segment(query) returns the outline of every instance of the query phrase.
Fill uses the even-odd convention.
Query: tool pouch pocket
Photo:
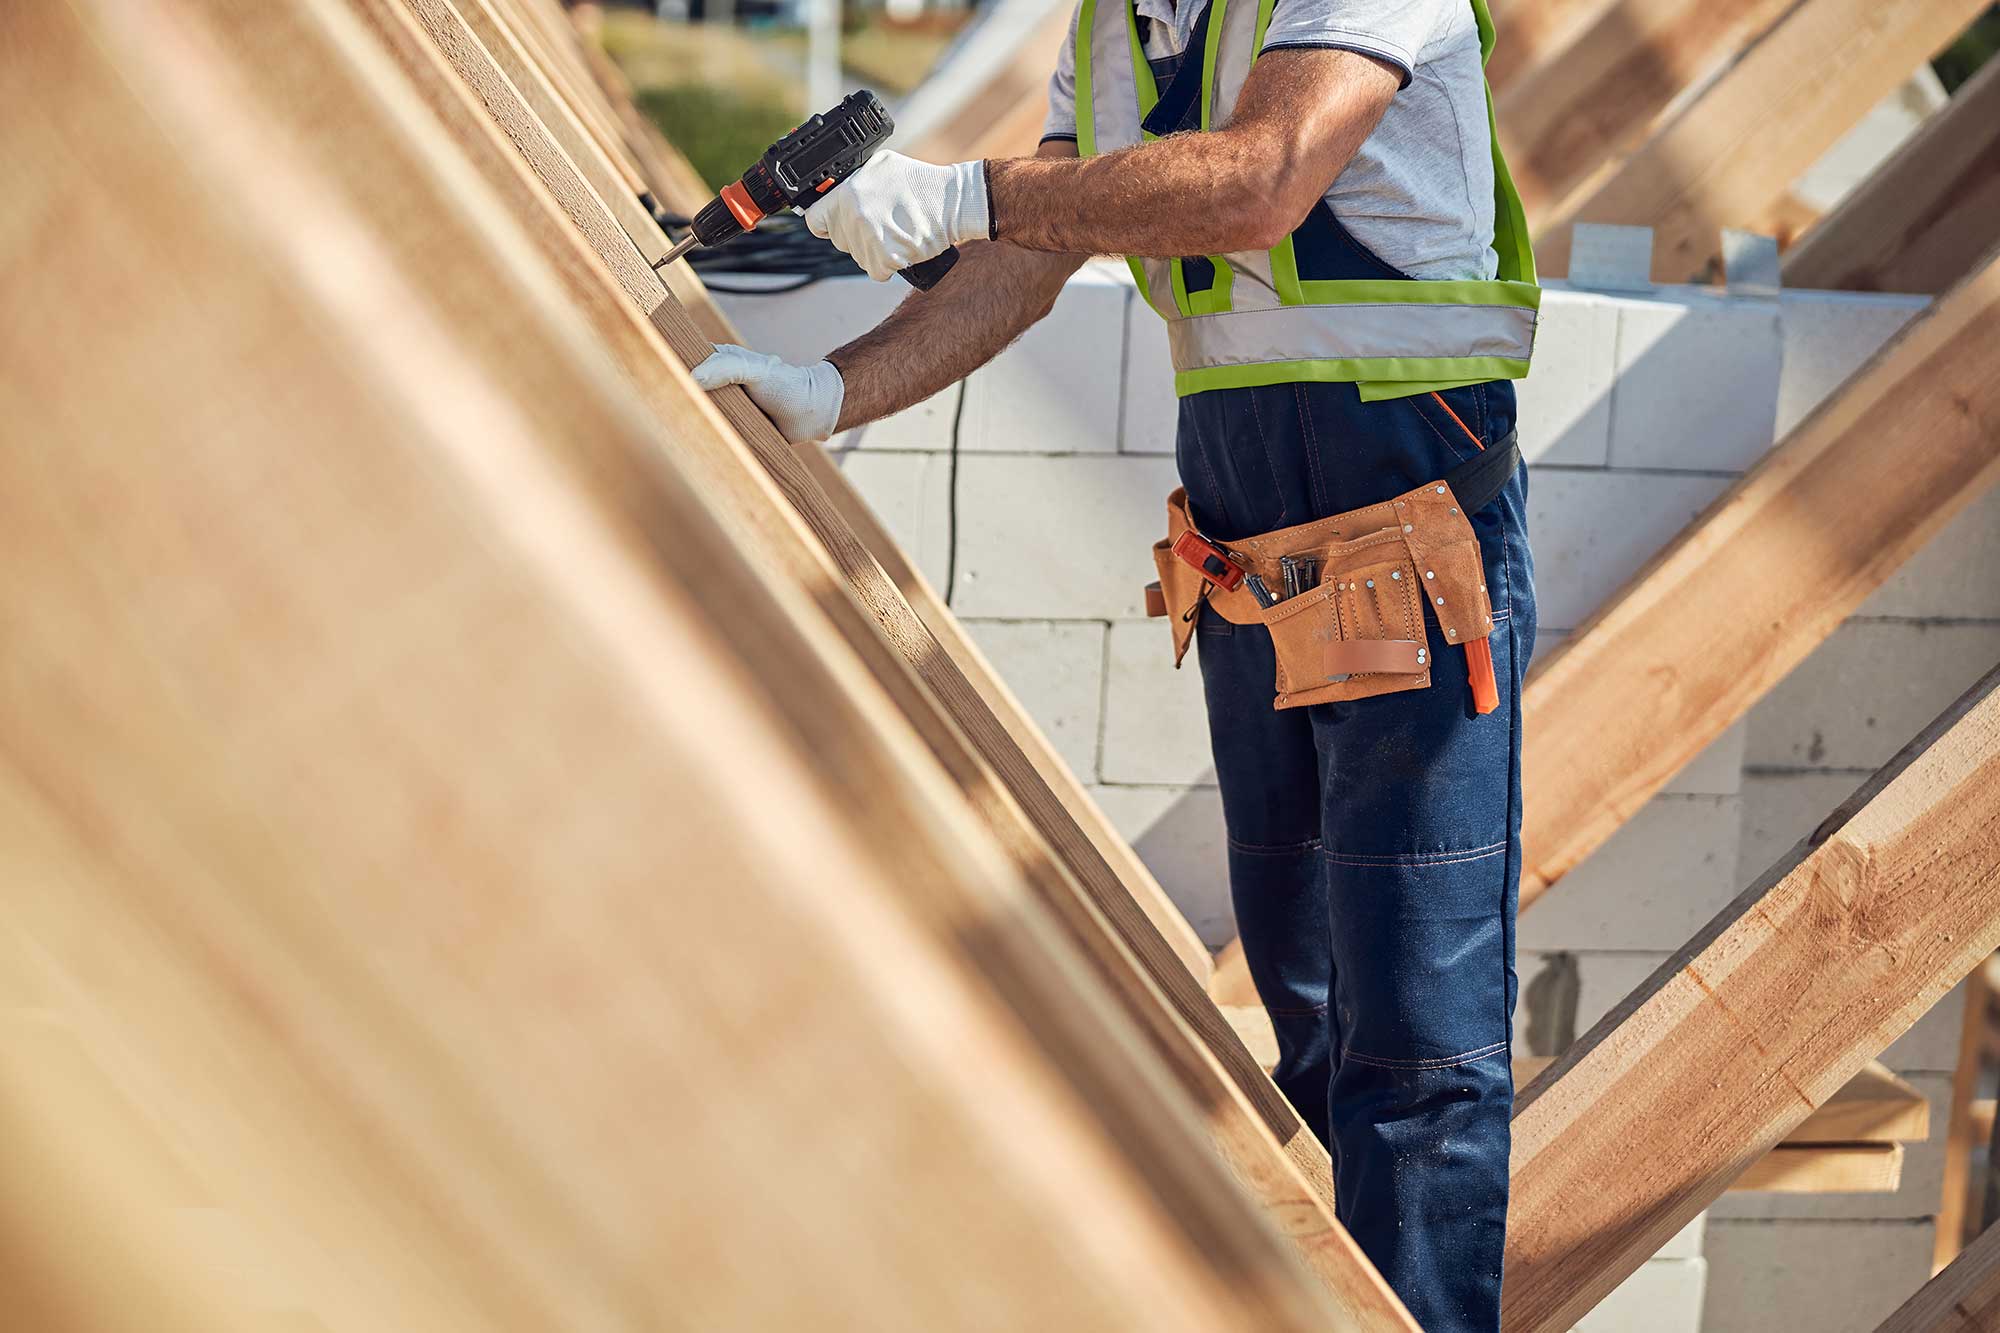
[[[1419,574],[1399,533],[1385,532],[1379,536],[1304,552],[1318,560],[1321,572],[1319,585],[1262,611],[1262,620],[1271,633],[1276,658],[1275,705],[1277,709],[1359,698],[1429,686],[1431,675]]]
[[[1174,541],[1194,528],[1182,489],[1169,496],[1169,536],[1152,550],[1160,584],[1147,589],[1149,614],[1164,614],[1171,622],[1178,666],[1204,605],[1235,625],[1265,625],[1272,636],[1276,659],[1275,708],[1351,700],[1430,686],[1433,664],[1426,619],[1435,622],[1447,646],[1464,649],[1474,709],[1483,715],[1498,706],[1489,642],[1494,626],[1479,542],[1450,484],[1437,480],[1382,503],[1297,526],[1228,542],[1223,553],[1242,575],[1229,570],[1225,588],[1173,553]],[[1253,593],[1282,587],[1286,557],[1315,563],[1314,586],[1264,607]],[[1518,461],[1511,441],[1492,467],[1502,480]]]

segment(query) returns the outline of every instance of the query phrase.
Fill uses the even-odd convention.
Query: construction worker
[[[1278,1084],[1333,1153],[1338,1215],[1427,1331],[1498,1328],[1507,1189],[1520,816],[1520,682],[1536,636],[1524,469],[1514,463],[1515,379],[1527,372],[1538,298],[1521,210],[1494,141],[1482,65],[1493,35],[1481,0],[1084,0],[1051,80],[1047,129],[1036,157],[936,166],[885,152],[807,212],[808,223],[879,280],[958,244],[964,257],[946,280],[811,367],[725,346],[695,371],[705,388],[739,382],[792,440],[819,440],[915,404],[978,368],[1049,312],[1066,279],[1092,254],[1129,255],[1143,297],[1167,320],[1180,397],[1177,450],[1188,524],[1233,561],[1229,544],[1404,497],[1463,499],[1477,616],[1439,596],[1409,596],[1416,676],[1324,676],[1338,701],[1274,707],[1274,634],[1203,574],[1184,614],[1199,652],[1241,944],[1279,1038]],[[1451,475],[1483,457],[1500,464],[1475,498]]]

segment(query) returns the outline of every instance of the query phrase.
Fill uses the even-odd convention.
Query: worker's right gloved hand
[[[825,441],[837,426],[844,399],[844,382],[837,368],[826,359],[810,366],[793,365],[775,357],[732,344],[721,344],[691,372],[698,385],[709,391],[731,384],[741,384],[755,404],[768,415],[784,436],[792,442]]]

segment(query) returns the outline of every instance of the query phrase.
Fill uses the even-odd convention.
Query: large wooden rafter
[[[608,369],[543,259],[348,15],[322,0],[66,0],[8,11],[8,174],[37,184],[0,200],[6,282],[0,603],[10,648],[0,692],[0,820],[10,873],[0,879],[0,1102],[54,1150],[23,1177],[54,1192],[29,1214],[12,1188],[0,1205],[10,1302],[26,1287],[37,1327],[197,1328],[235,1319],[164,1285],[151,1251],[193,1258],[213,1301],[273,1321],[338,1328],[949,1327],[972,1307],[1016,1327],[1318,1328],[1336,1312],[1201,1146],[1193,1109],[1165,1078],[959,795],[801,589],[772,577],[661,444],[671,435]],[[668,361],[689,430],[721,420]],[[1121,1114],[1157,1122],[1147,1148],[1108,1126]]]
[[[1504,1327],[1510,1333],[1549,1333],[1568,1328],[2000,944],[2000,670],[1994,671],[1957,703],[1523,1092],[1515,1120]]]
[[[1519,25],[1536,37],[1546,25],[1565,40],[1544,43],[1544,56],[1531,67],[1520,69],[1516,55],[1494,72],[1496,117],[1510,169],[1532,223],[1607,161],[1634,148],[1676,96],[1708,74],[1784,14],[1794,0],[1617,0],[1592,6],[1588,19],[1573,26],[1555,23],[1563,7],[1523,6],[1499,19],[1501,38],[1495,56],[1524,47]]]
[[[1770,230],[1769,218],[1794,180],[1864,114],[1984,9],[1984,0],[1801,0],[1722,73],[1676,109],[1630,154],[1606,163],[1536,221],[1537,254],[1546,273],[1567,272],[1572,223],[1591,222],[1644,225],[1655,229],[1654,276],[1673,283],[1712,271],[1723,226]]]
[[[1952,1262],[1879,1326],[1875,1333],[1990,1333],[2000,1326],[2000,1226],[1990,1226]]]
[[[1996,252],[1857,373],[1536,669],[1524,694],[1529,739],[1524,752],[1524,907],[1581,861],[1793,668],[1957,512],[2000,480],[2000,379],[1992,374],[1991,349],[2000,337],[2000,252]]]
[[[1029,879],[1053,907],[1208,1117],[1210,1137],[1243,1184],[1260,1198],[1317,1272],[1353,1327],[1407,1328],[1401,1309],[1327,1211],[1325,1155],[1223,1024],[1193,978],[1153,937],[1150,957],[1135,957],[1123,934],[1149,928],[1125,898],[1124,921],[1115,925],[1045,851],[1038,857],[1018,837],[1011,845]],[[562,218],[585,196],[553,144],[523,145],[533,121],[504,103],[508,86],[475,60],[448,6],[411,2],[463,73],[536,171],[549,170],[560,212],[545,198],[526,210],[540,244],[573,253],[585,247]],[[952,737],[920,693],[896,685],[910,667],[887,652],[853,606],[840,610],[848,592],[823,553],[797,576],[826,590],[836,622],[848,618],[847,633],[990,821],[1020,828],[1018,813]],[[710,456],[701,469],[724,513],[742,509],[750,497],[744,486],[758,470],[750,458],[787,471],[774,476],[792,503],[811,507],[814,527],[831,524],[825,508],[767,422],[750,410],[738,428],[753,437],[750,456],[741,440],[682,439],[682,446]],[[597,324],[628,375],[639,381],[658,376],[661,351],[631,337],[639,308],[658,299],[654,324],[665,324],[684,345],[698,339],[663,293],[641,290],[639,301],[622,300],[617,287],[600,279],[593,290],[575,289],[571,300]],[[461,111],[452,115],[453,129],[465,151],[497,184],[519,193],[528,180],[486,129],[476,128]],[[424,82],[423,56],[398,38],[396,5],[356,0],[414,78]],[[610,236],[600,213],[584,229],[596,238]],[[615,245],[609,257],[633,275],[647,271],[635,262],[626,265]],[[434,106],[449,112],[448,99],[434,88],[425,91]]]
[[[1783,257],[1785,286],[1939,294],[1966,274],[1983,254],[2000,242],[2000,61],[1991,61],[1900,149],[1816,224]]]

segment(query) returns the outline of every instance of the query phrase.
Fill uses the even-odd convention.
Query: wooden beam
[[[2000,1328],[2000,1227],[1989,1227],[1943,1271],[1932,1279],[1877,1328],[1876,1333],[1993,1333]]]
[[[1951,708],[1523,1092],[1513,1125],[1512,1190],[1503,1327],[1511,1333],[1567,1329],[2000,945],[2000,669],[1996,669]]]
[[[1900,1187],[1905,1151],[1902,1143],[1806,1144],[1780,1143],[1748,1166],[1728,1187],[1729,1191],[1798,1194],[1895,1193]]]
[[[966,97],[958,110],[905,149],[912,155],[930,161],[952,162],[985,157],[1031,155],[1036,149],[1048,107],[1048,84],[1060,50],[1069,33],[1076,6],[1066,3],[1053,3],[1046,18],[1023,35],[1010,58],[998,65],[979,88]]]
[[[805,479],[792,472],[777,480],[798,511],[785,507],[735,431],[687,431],[675,441],[699,471],[712,503],[738,523],[754,525],[768,560],[820,594],[823,607],[999,835],[1022,871],[1064,924],[1204,1113],[1211,1142],[1242,1183],[1261,1200],[1321,1279],[1350,1327],[1408,1329],[1407,1316],[1326,1208],[1329,1170],[1323,1152],[1202,996],[1196,981],[1153,936],[1150,957],[1127,945],[1125,930],[1138,937],[1146,924],[1128,900],[1119,929],[1034,838],[1007,792],[996,784],[918,685],[909,663],[887,649],[874,622],[859,614],[837,562],[853,561],[851,538],[841,554],[805,543],[799,515],[810,506],[825,530],[838,538]],[[493,185],[511,195],[536,240],[571,274],[595,271],[587,248],[536,177],[532,177],[464,98],[446,66],[407,30],[405,9],[385,1],[354,0],[435,109],[449,112],[455,139]],[[677,412],[686,373],[666,359],[633,305],[601,276],[571,284],[570,303],[587,316],[621,368],[640,387],[671,376],[673,387],[654,406],[664,415]],[[758,457],[786,466],[792,457],[759,415],[739,427],[761,432]],[[475,60],[464,67],[483,97],[501,99],[508,85]],[[532,125],[517,103],[503,103],[501,117],[517,147]],[[695,337],[673,304],[661,297],[654,324],[666,323],[681,341]],[[440,24],[441,49],[465,58],[477,53],[458,29]],[[571,202],[583,197],[572,176],[556,172],[553,182]],[[560,166],[561,158],[543,143],[528,158]],[[439,5],[429,12],[436,21],[450,15]]]
[[[1991,349],[2000,338],[2000,251],[1911,325],[1536,668],[1526,686],[1524,870],[1521,895],[1524,908],[1602,843],[1708,743],[1741,717],[1958,511],[2000,479],[2000,378],[1992,374]]]
[[[352,20],[322,2],[75,0],[8,11],[7,177],[35,184],[0,198],[6,309],[0,316],[0,398],[15,446],[0,452],[0,613],[9,653],[0,693],[0,988],[6,1003],[0,1086],[29,1089],[37,1125],[117,1127],[117,1141],[25,1169],[63,1191],[47,1213],[2,1206],[10,1265],[20,1222],[108,1218],[107,1247],[79,1228],[43,1309],[102,1308],[85,1286],[151,1288],[141,1217],[176,1256],[205,1225],[220,1231],[262,1325],[534,1329],[562,1326],[952,1328],[970,1307],[1011,1327],[1316,1328],[1335,1313],[1202,1149],[1192,1118],[991,840],[818,612],[715,517],[561,298],[558,280]],[[1143,1150],[1107,1127],[1145,1102],[1164,1128]],[[15,1040],[22,1016],[49,1024],[49,1042]],[[170,1300],[165,1327],[214,1323]],[[688,420],[720,421],[689,391]]]
[[[1966,979],[1959,1048],[1944,1144],[1940,1206],[1935,1219],[1933,1276],[1953,1261],[1964,1247],[1971,1208],[1971,1161],[1974,1144],[1987,1142],[1993,1129],[1989,1120],[1982,1130],[1973,1111],[1985,1064],[1984,1055],[1992,1019],[1993,995],[1986,968],[1976,968]]]
[[[2000,62],[1990,62],[1904,145],[1812,228],[1783,260],[1785,286],[1938,294],[1963,277],[1984,253],[2000,242]]]
[[[1617,0],[1609,5],[1594,5],[1588,21],[1548,47],[1534,65],[1512,78],[1495,94],[1496,117],[1510,169],[1532,223],[1607,161],[1635,149],[1676,96],[1714,73],[1732,56],[1783,16],[1795,0]],[[1515,20],[1500,30],[1506,38],[1495,52],[1520,46]],[[1533,6],[1519,18],[1548,23],[1559,17]]]
[[[1654,275],[1674,283],[1718,271],[1719,233],[1724,226],[1764,229],[1764,219],[1795,180],[1860,118],[1984,9],[1986,0],[1801,0],[1736,62],[1675,111],[1638,147],[1577,185],[1537,225],[1537,252],[1545,273],[1567,272],[1571,226],[1580,221],[1653,226],[1655,232]]]

